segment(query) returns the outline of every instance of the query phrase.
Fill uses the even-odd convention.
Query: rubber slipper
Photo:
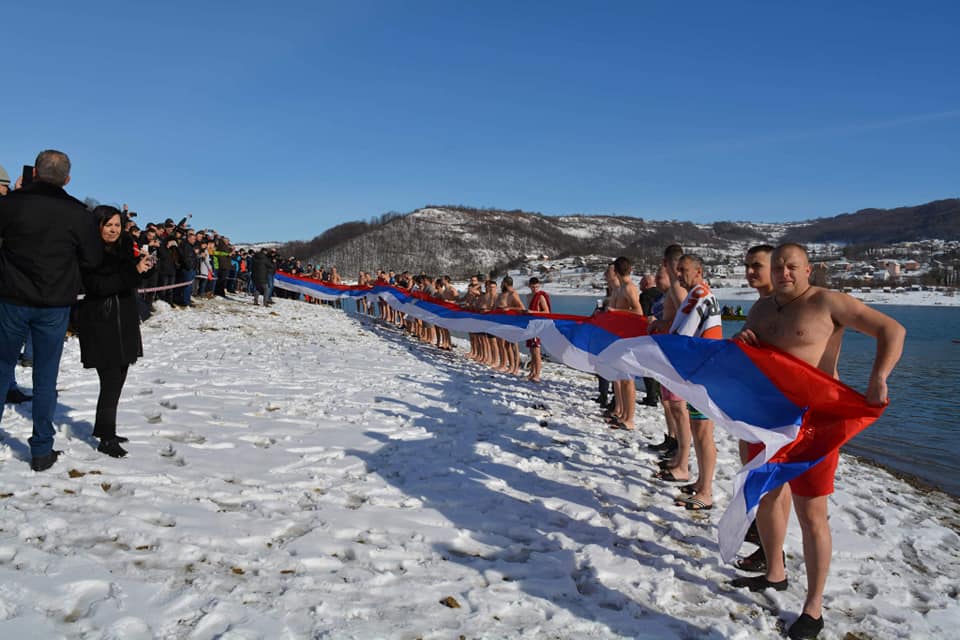
[[[702,500],[694,498],[688,498],[685,502],[685,509],[692,511],[704,511],[713,509],[713,504],[705,504]]]
[[[669,482],[688,482],[689,478],[676,478],[673,474],[671,470],[667,469],[663,469],[653,475],[654,478],[662,480]]]

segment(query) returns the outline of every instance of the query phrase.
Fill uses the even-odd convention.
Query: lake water
[[[844,447],[844,451],[869,459],[897,471],[912,475],[955,496],[960,495],[960,478],[957,473],[960,453],[960,399],[953,394],[960,393],[960,341],[960,314],[960,307],[935,307],[881,305],[876,308],[900,322],[908,331],[902,358],[888,381],[890,404],[881,417]],[[873,339],[852,331],[846,331],[839,369],[842,381],[864,393],[877,344]],[[587,315],[596,307],[596,299],[589,297],[556,295],[552,297],[554,312]],[[738,331],[743,323],[724,321],[724,335],[729,337]],[[721,300],[721,304],[742,305],[746,312],[752,304],[741,300]]]

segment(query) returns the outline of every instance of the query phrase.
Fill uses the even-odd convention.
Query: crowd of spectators
[[[264,295],[264,304],[272,305],[273,276],[277,269],[278,258],[275,250],[263,248],[258,250],[233,247],[229,238],[212,229],[194,229],[187,224],[191,217],[184,217],[177,224],[170,217],[161,223],[148,223],[141,229],[134,219],[138,216],[124,205],[126,231],[133,237],[136,253],[149,253],[156,256],[156,266],[145,276],[143,290],[143,316],[148,315],[157,299],[177,307],[194,306],[193,298],[210,298],[230,294],[253,295],[257,304],[259,295]],[[258,279],[264,287],[256,287]]]
[[[101,439],[99,450],[117,458],[125,454],[112,420],[128,366],[140,355],[138,321],[149,316],[158,302],[184,308],[195,306],[194,299],[234,294],[264,296],[264,304],[272,304],[273,276],[279,263],[275,250],[234,248],[229,238],[213,229],[196,229],[188,224],[192,216],[142,224],[137,212],[105,205],[87,205],[64,191],[70,180],[71,162],[65,153],[46,149],[15,180],[0,166],[0,389],[6,390],[6,403],[33,402],[34,431],[30,439],[31,468],[41,472],[54,464],[60,452],[53,449],[54,432],[52,418],[56,402],[56,383],[64,338],[69,329],[80,333],[83,349],[83,365],[96,368],[101,379],[101,394],[93,436]],[[123,324],[122,315],[107,324],[105,311],[128,304],[135,312],[132,332],[100,334],[99,330],[109,324],[115,329]],[[33,368],[33,397],[16,387],[16,364]],[[114,346],[125,357],[105,360],[101,357]]]

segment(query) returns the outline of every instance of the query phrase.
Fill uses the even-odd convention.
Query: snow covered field
[[[28,469],[29,406],[7,406],[0,433],[0,638],[266,638],[773,638],[797,616],[805,589],[798,529],[793,521],[787,542],[789,590],[757,595],[727,587],[736,570],[719,562],[715,531],[735,470],[735,443],[719,433],[717,510],[696,514],[672,506],[676,488],[650,478],[657,462],[645,445],[662,435],[662,413],[640,406],[637,435],[610,430],[599,421],[592,377],[547,363],[544,384],[536,387],[486,370],[460,356],[427,348],[388,328],[324,307],[281,300],[272,308],[254,307],[246,301],[204,301],[197,309],[161,312],[143,325],[146,358],[132,367],[120,407],[118,432],[131,438],[129,457],[118,461],[97,453],[91,431],[98,387],[96,373],[80,368],[77,340],[68,341],[61,370],[57,446],[67,452],[51,470],[37,475]],[[960,621],[960,507],[941,493],[925,493],[871,466],[843,457],[831,506],[835,553],[827,589],[824,638],[955,637]],[[18,369],[18,380],[29,389],[26,370]]]

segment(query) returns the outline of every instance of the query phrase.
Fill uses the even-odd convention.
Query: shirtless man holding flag
[[[770,258],[774,294],[760,299],[751,309],[743,329],[735,338],[751,345],[771,345],[838,379],[837,367],[844,329],[850,327],[877,340],[877,349],[865,396],[867,404],[880,407],[888,402],[887,379],[901,356],[906,332],[899,323],[848,295],[814,286],[810,282],[811,268],[806,251],[801,245],[789,243],[778,246]],[[828,497],[833,491],[833,482],[840,451],[836,450],[790,483],[794,506],[801,529],[807,581],[807,593],[801,614],[788,630],[789,638],[814,638],[823,628],[822,610],[823,595],[832,552],[832,540],[828,520]],[[785,488],[781,486],[765,495],[760,501],[757,513],[758,529],[767,561],[766,575],[733,580],[732,585],[759,592],[770,588],[781,591],[788,587],[782,551],[788,521],[777,502]],[[754,456],[761,450],[754,446]]]

